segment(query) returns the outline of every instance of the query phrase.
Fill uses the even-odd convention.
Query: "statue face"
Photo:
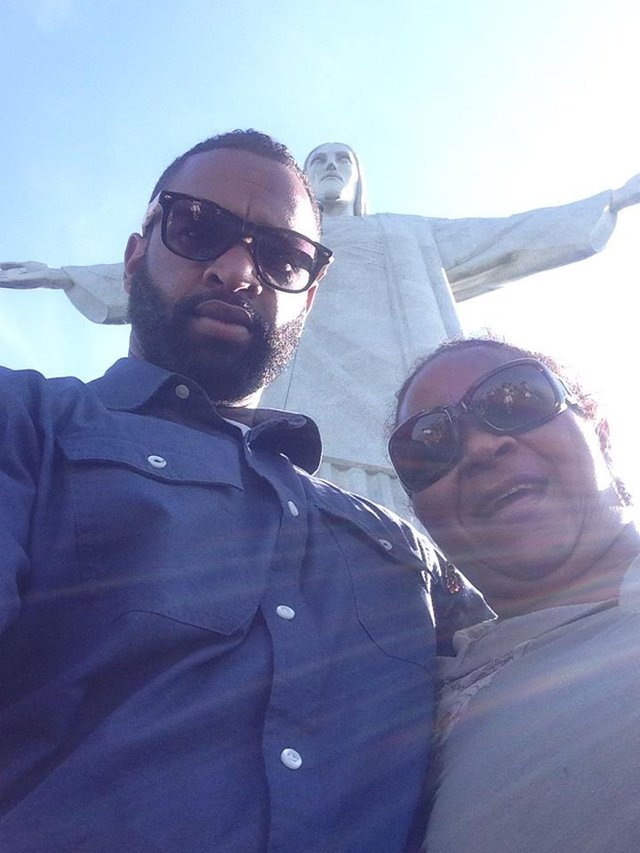
[[[331,201],[355,201],[356,192],[359,178],[358,169],[355,159],[349,148],[339,143],[325,143],[314,150],[308,161],[306,168],[311,185],[316,197],[320,203]]]

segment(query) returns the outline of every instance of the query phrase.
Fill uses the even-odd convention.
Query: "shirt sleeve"
[[[608,190],[595,196],[562,206],[543,208],[503,218],[479,218],[431,220],[434,235],[448,278],[456,293],[464,293],[487,284],[495,285],[586,258],[603,249],[615,227],[616,215],[610,211],[611,192]]]
[[[436,635],[437,656],[454,656],[453,636],[460,630],[497,617],[480,592],[451,562],[447,561],[437,548],[425,536],[414,529],[405,527],[405,536],[409,530],[413,535],[413,544],[426,568],[423,572]]]
[[[431,596],[436,630],[437,652],[438,656],[451,656],[455,654],[453,638],[457,631],[490,620],[495,620],[497,617],[480,592],[453,564],[436,555],[436,564],[433,574],[435,580],[431,587]]]
[[[24,586],[29,567],[28,547],[30,524],[36,493],[37,473],[41,453],[38,431],[25,404],[11,387],[12,383],[6,380],[6,376],[0,376],[0,499],[0,634],[4,632],[17,617],[20,607],[20,591]]]

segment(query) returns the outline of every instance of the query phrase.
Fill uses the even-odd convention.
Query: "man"
[[[73,379],[46,380],[35,372],[1,373],[0,410],[4,444],[0,472],[2,554],[0,668],[2,799],[0,849],[15,851],[338,851],[413,850],[424,829],[422,790],[429,757],[436,622],[445,645],[452,630],[486,617],[485,605],[449,566],[444,575],[429,545],[400,519],[311,476],[321,455],[317,428],[302,416],[252,408],[259,393],[291,356],[331,254],[319,242],[315,205],[303,175],[284,147],[251,130],[208,139],[174,162],[156,184],[141,233],[130,236],[125,255],[125,286],[130,295],[131,354],[87,386]]]

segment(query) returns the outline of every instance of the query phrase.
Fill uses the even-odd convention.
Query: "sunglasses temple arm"
[[[142,235],[145,236],[145,231],[148,230],[151,224],[152,223],[161,207],[159,200],[161,194],[158,194],[149,204],[142,221],[141,230]]]

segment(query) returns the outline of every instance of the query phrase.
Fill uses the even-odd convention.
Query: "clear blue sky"
[[[373,210],[444,216],[501,215],[576,199],[622,183],[640,169],[638,105],[640,6],[636,0],[409,0],[299,2],[295,0],[180,0],[0,0],[2,21],[0,150],[2,157],[0,261],[37,260],[53,266],[119,262],[128,233],[137,229],[152,185],[168,162],[199,139],[235,127],[258,127],[285,141],[299,159],[322,141],[341,140],[356,148],[367,171]],[[600,257],[520,283],[461,307],[462,320],[470,327],[490,324],[581,364],[611,398],[614,417],[627,428],[635,414],[635,399],[628,401],[628,375],[636,361],[639,211],[624,211],[610,245]],[[93,326],[78,315],[60,292],[0,292],[0,362],[16,367],[36,367],[47,374],[74,373],[86,379],[104,370],[126,347],[126,329]],[[635,448],[635,429],[622,440]]]

